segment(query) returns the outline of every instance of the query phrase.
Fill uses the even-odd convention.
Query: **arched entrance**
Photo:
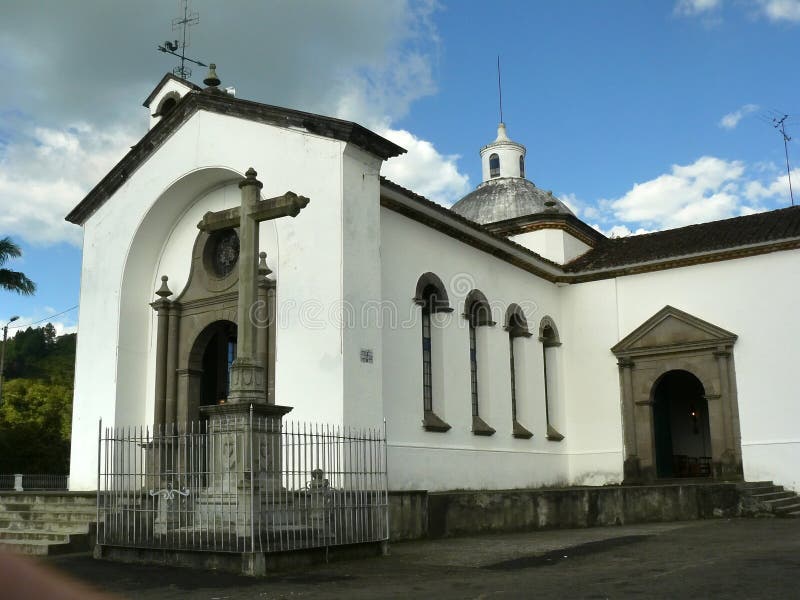
[[[684,477],[708,477],[711,473],[711,444],[709,424],[708,406],[703,385],[696,376],[686,370],[671,370],[664,374],[653,386],[653,421],[657,476],[661,478]]]
[[[236,343],[237,327],[235,323],[227,320],[218,320],[205,327],[196,338],[190,354],[190,368],[199,373],[198,406],[206,406],[224,403],[230,388],[230,368],[236,355]]]
[[[742,479],[742,462],[734,355],[735,334],[671,306],[666,306],[630,333],[611,349],[618,359],[621,391],[625,481],[631,483],[649,482],[661,477],[701,474],[708,468],[712,477],[720,479]],[[694,433],[696,417],[698,434]]]
[[[206,327],[211,333],[202,356],[202,369],[199,405],[204,406],[223,403],[227,397],[230,389],[230,369],[236,354],[236,345],[237,325],[229,321],[218,321]]]

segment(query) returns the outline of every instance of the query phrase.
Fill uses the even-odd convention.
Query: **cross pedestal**
[[[200,519],[215,518],[218,523],[227,522],[241,535],[249,534],[251,514],[263,519],[265,503],[281,490],[281,419],[291,408],[267,403],[265,372],[257,353],[257,327],[254,316],[258,295],[259,223],[285,216],[295,217],[309,204],[309,199],[290,192],[278,197],[261,200],[260,194],[263,184],[255,178],[257,174],[251,167],[239,185],[241,192],[241,206],[213,213],[206,213],[197,227],[203,231],[211,232],[238,227],[240,248],[238,261],[237,354],[231,368],[230,392],[226,404],[201,407],[201,414],[208,417],[208,442],[211,448],[210,469],[212,475],[205,493],[196,501],[195,512]]]

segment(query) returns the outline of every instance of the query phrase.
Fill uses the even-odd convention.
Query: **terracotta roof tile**
[[[793,207],[651,233],[620,238],[600,240],[594,248],[565,266],[565,271],[573,273],[616,268],[629,265],[702,253],[706,253],[800,237],[800,206]]]

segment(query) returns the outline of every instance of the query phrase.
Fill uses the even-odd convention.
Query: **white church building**
[[[265,402],[291,407],[291,419],[364,426],[386,422],[389,490],[507,489],[559,485],[598,485],[692,477],[768,480],[800,492],[800,408],[796,370],[799,366],[800,206],[643,235],[609,239],[576,217],[566,205],[525,177],[525,146],[511,140],[501,123],[495,140],[481,149],[483,183],[448,209],[381,177],[381,165],[406,150],[355,123],[240,99],[221,91],[213,77],[205,88],[166,74],[143,104],[151,113],[150,130],[66,217],[84,231],[70,475],[72,489],[87,490],[97,487],[98,420],[117,426],[198,420],[201,406],[225,402],[237,328],[242,319],[258,319],[257,353],[266,373]],[[211,232],[197,228],[205,214],[239,206],[241,181],[250,167],[256,170],[263,199],[291,192],[310,200],[297,216],[260,223],[259,309],[237,315],[239,237],[235,227]]]

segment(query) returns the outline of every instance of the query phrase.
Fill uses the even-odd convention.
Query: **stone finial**
[[[261,278],[265,278],[273,272],[268,266],[266,262],[267,253],[263,251],[259,253],[258,273]]]
[[[245,178],[239,182],[239,189],[246,186],[253,185],[258,186],[259,190],[263,187],[263,183],[256,179],[257,173],[254,168],[249,167],[245,174]]]
[[[164,275],[161,278],[162,283],[160,287],[155,294],[164,299],[172,295],[172,293],[167,284],[168,280],[168,276]]]
[[[216,66],[214,62],[209,65],[209,71],[206,77],[203,81],[204,84],[210,87],[216,87],[220,85],[220,80],[216,73]]]

